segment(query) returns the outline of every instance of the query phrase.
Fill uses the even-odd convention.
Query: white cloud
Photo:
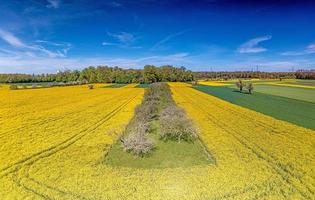
[[[156,43],[155,43],[151,49],[152,50],[156,50],[162,47],[162,45],[166,43],[170,40],[183,34],[186,32],[187,32],[187,30],[183,30],[185,31],[182,31],[174,33],[168,35],[164,38]]]
[[[12,33],[5,31],[1,29],[0,30],[0,37],[5,41],[11,45],[17,47],[25,47],[25,45],[19,38],[15,37]]]
[[[108,57],[86,58],[71,58],[37,57],[31,57],[27,56],[19,57],[7,56],[5,57],[0,55],[0,73],[11,73],[15,72],[24,73],[33,73],[56,72],[57,70],[70,69],[74,69],[83,68],[89,66],[107,65],[112,66],[118,66],[128,68],[140,68],[147,64],[162,65],[166,64],[179,65],[183,65],[189,62],[190,57],[188,53],[175,53],[177,54],[163,55],[155,55],[146,57],[132,58],[112,58]]]
[[[6,42],[14,48],[12,50],[2,49],[2,52],[4,52],[7,54],[11,54],[17,56],[24,56],[26,55],[34,57],[34,55],[41,56],[39,55],[53,57],[66,57],[68,51],[71,47],[72,46],[68,43],[56,43],[42,40],[38,40],[35,42],[39,43],[43,43],[55,46],[62,47],[61,49],[55,50],[50,50],[46,47],[42,45],[34,44],[29,45],[24,43],[24,42],[13,34],[4,30],[0,29],[0,38],[4,40]]]
[[[113,1],[109,3],[110,6],[115,7],[120,7],[123,5],[121,3],[114,1]]]
[[[241,45],[238,49],[238,52],[241,53],[257,53],[267,51],[267,48],[256,46],[260,43],[264,41],[270,40],[273,37],[268,35],[267,36],[257,37],[259,38],[254,38]]]
[[[119,41],[120,42],[125,44],[129,44],[135,41],[135,36],[133,34],[125,32],[115,33],[116,34],[108,32],[107,34],[112,37]]]
[[[308,45],[307,49],[306,47],[306,52],[309,53],[315,53],[315,44],[311,44],[309,45]]]
[[[117,46],[120,44],[107,42],[102,42],[102,45],[105,46]]]
[[[140,49],[143,47],[139,46],[133,46],[133,44],[136,40],[136,38],[133,34],[125,32],[113,33],[107,32],[107,35],[115,39],[115,42],[102,42],[102,45],[105,46],[115,46],[120,48],[133,49]]]
[[[46,7],[51,8],[55,8],[53,9],[59,8],[60,4],[60,1],[58,0],[47,0],[48,5],[47,3]]]
[[[281,55],[288,56],[296,56],[301,55],[314,54],[315,52],[315,44],[311,44],[306,47],[305,48],[305,49],[297,51],[288,51],[281,53]]]

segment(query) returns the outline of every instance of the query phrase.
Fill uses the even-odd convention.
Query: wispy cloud
[[[102,45],[105,46],[118,46],[121,44],[116,43],[106,42],[102,42]]]
[[[264,41],[270,40],[273,37],[269,35],[268,35],[266,36],[265,36],[254,38],[248,41],[240,46],[237,51],[240,53],[257,53],[267,51],[267,48],[256,46],[260,43]]]
[[[47,0],[48,5],[47,3],[46,7],[51,8],[55,8],[53,9],[59,8],[60,4],[60,1],[58,0]]]
[[[112,7],[116,7],[117,8],[122,6],[122,3],[115,1],[111,1],[113,2],[109,2],[108,5]]]
[[[2,49],[2,52],[4,52],[8,54],[11,54],[23,56],[27,55],[28,56],[43,55],[48,56],[53,58],[56,57],[66,57],[68,52],[71,47],[72,46],[68,43],[58,43],[47,41],[41,40],[37,40],[36,43],[30,45],[25,43],[20,39],[14,35],[14,34],[4,30],[0,29],[0,38],[2,39],[6,42],[13,47],[13,50],[8,50]],[[37,43],[43,43],[55,46],[62,47],[59,49],[55,50],[51,50],[47,49],[44,45],[35,44]]]
[[[152,50],[156,50],[160,48],[166,43],[172,39],[184,34],[185,33],[190,30],[184,30],[182,31],[170,34],[165,37],[161,40],[155,43],[151,49]]]
[[[309,44],[307,47],[302,50],[296,51],[288,51],[281,53],[281,55],[290,56],[296,56],[301,55],[314,54],[315,52],[315,44]]]
[[[135,41],[136,38],[135,37],[133,34],[125,32],[113,33],[108,32],[107,34],[111,37],[115,38],[117,40],[122,43],[127,44],[129,44]]]
[[[11,45],[15,47],[25,47],[25,44],[18,38],[11,33],[4,30],[0,29],[0,37],[5,41]]]
[[[137,39],[134,34],[130,33],[124,32],[115,33],[107,32],[107,35],[114,39],[116,41],[114,42],[108,42],[106,41],[102,42],[102,45],[105,46],[115,46],[120,48],[133,49],[140,49],[143,47],[139,46],[135,46],[133,45]]]
[[[184,65],[189,62],[190,56],[189,54],[184,52],[185,53],[178,53],[166,55],[154,55],[145,57],[127,58],[100,57],[92,57],[62,58],[40,57],[36,57],[36,59],[29,57],[4,57],[0,55],[0,73],[10,73],[14,72],[25,73],[32,73],[53,72],[64,69],[74,69],[83,68],[89,66],[107,65],[112,66],[118,66],[128,68],[132,67],[137,68],[142,67],[147,64],[153,64],[158,66],[168,64],[176,65],[179,66]],[[7,67],[10,66],[10,68]]]

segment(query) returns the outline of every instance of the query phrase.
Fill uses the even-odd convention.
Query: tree
[[[253,94],[252,93],[254,89],[253,84],[252,83],[248,83],[246,87],[247,87],[249,94]]]
[[[245,83],[241,80],[239,80],[236,84],[237,88],[239,88],[239,91],[242,92],[243,88],[245,85]]]
[[[157,73],[157,68],[155,66],[151,65],[148,65],[144,66],[144,79],[145,83],[151,83],[158,82],[159,80],[158,71]]]

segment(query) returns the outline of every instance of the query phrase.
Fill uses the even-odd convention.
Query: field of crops
[[[120,87],[107,88],[102,85],[96,85],[92,91],[83,86],[21,90],[8,90],[7,86],[0,87],[0,199],[162,199],[194,199],[198,200],[243,199],[315,199],[315,155],[314,150],[315,142],[314,131],[285,122],[233,104],[197,90],[184,83],[170,83],[174,99],[178,105],[186,110],[189,115],[200,129],[200,137],[213,156],[214,162],[209,164],[196,165],[188,167],[162,168],[151,168],[147,169],[108,165],[103,162],[106,153],[117,139],[118,135],[133,116],[135,107],[142,101],[144,89],[134,84]]]
[[[315,154],[313,150],[315,143],[314,131],[296,126],[258,113],[229,103],[212,96],[199,92],[187,86],[178,86],[174,83],[173,92],[177,103],[186,109],[203,131],[201,137],[208,146],[209,150],[214,154],[217,164],[211,171],[208,184],[213,188],[215,184],[222,186],[216,189],[216,193],[210,196],[214,199],[223,199],[221,197],[241,199],[314,199],[315,185],[315,173],[314,169],[315,159]]]
[[[141,102],[143,90],[139,88],[105,89],[98,86],[92,90],[88,90],[86,86],[69,87],[13,91],[4,89],[0,90],[0,114],[1,122],[0,136],[1,140],[0,153],[0,199],[24,199],[38,197],[50,199],[66,198],[73,195],[67,188],[72,186],[78,187],[76,176],[83,174],[81,181],[84,185],[84,175],[91,175],[83,172],[92,169],[102,157],[107,148],[116,140],[117,134],[132,117],[135,106]],[[53,184],[45,184],[53,179]],[[68,173],[61,176],[63,172]],[[45,167],[40,167],[43,163]],[[39,165],[40,170],[36,170]],[[44,180],[39,179],[44,176]]]
[[[195,89],[217,97],[237,105],[251,109],[278,119],[283,120],[308,128],[315,130],[315,106],[314,102],[315,94],[315,89],[309,88],[279,86],[281,84],[275,85],[270,81],[250,81],[254,83],[254,93],[251,95],[239,92],[235,85],[235,81],[229,81],[227,86],[213,86],[211,81],[203,83],[202,81],[200,85],[193,86]],[[310,83],[315,81],[307,81]]]

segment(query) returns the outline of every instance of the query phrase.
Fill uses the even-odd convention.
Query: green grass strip
[[[315,103],[315,89],[308,88],[294,87],[281,86],[273,85],[254,85],[254,90],[258,92],[273,95],[280,96],[293,99]]]
[[[139,84],[135,87],[138,88],[148,88],[150,84]]]
[[[112,84],[104,87],[105,88],[120,88],[125,86],[129,84]]]

